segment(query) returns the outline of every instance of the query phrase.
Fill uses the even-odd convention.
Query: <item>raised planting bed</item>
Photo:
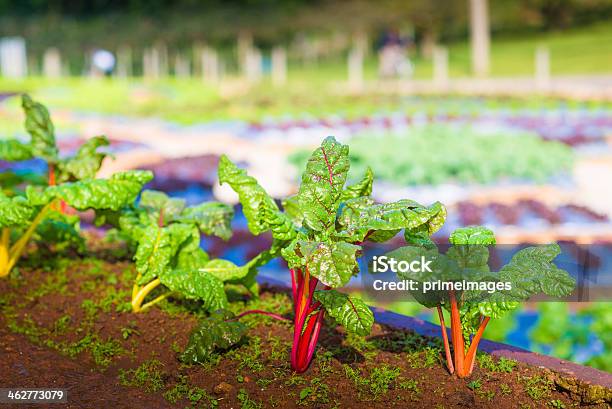
[[[573,407],[580,406],[606,408],[612,392],[600,386],[589,394],[579,390],[581,373],[569,375],[486,354],[479,355],[475,372],[468,378],[459,379],[448,374],[443,363],[441,343],[438,338],[418,334],[435,334],[436,327],[406,317],[375,311],[379,320],[369,337],[349,336],[329,320],[321,332],[320,347],[310,368],[301,375],[293,373],[289,365],[292,331],[291,324],[253,315],[241,319],[250,328],[243,343],[221,355],[215,355],[203,365],[183,365],[178,358],[187,345],[190,332],[205,315],[199,304],[167,299],[145,313],[133,314],[130,309],[130,293],[136,272],[133,264],[119,255],[125,251],[94,243],[95,252],[82,259],[58,258],[54,260],[26,259],[8,279],[0,281],[0,383],[5,387],[48,387],[68,389],[68,407],[219,407],[223,408],[292,407],[386,408],[390,407],[451,408],[508,408]],[[281,289],[264,286],[260,299],[254,301],[237,292],[231,295],[230,310],[262,309],[276,312],[288,318],[292,317],[290,296]],[[600,384],[610,383],[610,375],[600,372]],[[483,349],[491,351],[500,345],[484,342]],[[574,365],[592,374],[594,370]],[[537,366],[549,359],[532,362]]]

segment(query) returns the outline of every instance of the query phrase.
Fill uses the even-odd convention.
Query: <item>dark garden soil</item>
[[[514,408],[575,407],[580,405],[567,395],[555,389],[546,372],[514,362],[499,362],[483,354],[479,365],[470,379],[457,379],[446,372],[441,361],[438,341],[376,325],[373,334],[366,338],[347,336],[329,322],[321,336],[319,349],[311,367],[304,375],[295,375],[289,368],[291,325],[260,316],[247,316],[243,321],[252,327],[244,344],[202,366],[184,366],[176,358],[186,345],[191,330],[202,315],[197,305],[170,300],[144,313],[134,314],[129,311],[131,284],[135,275],[132,263],[103,250],[94,257],[48,261],[42,266],[23,266],[0,282],[0,387],[68,388],[68,404],[53,404],[51,408],[159,408],[174,407],[265,408],[332,407],[353,408]],[[270,309],[291,318],[289,299],[285,293],[264,289],[260,300],[248,302],[248,308]],[[232,309],[239,311],[246,308],[243,296],[236,292]],[[29,407],[23,403],[16,408]]]

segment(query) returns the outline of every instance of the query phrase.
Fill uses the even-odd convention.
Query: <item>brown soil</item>
[[[280,408],[307,407],[378,408],[401,407],[430,408],[548,408],[551,401],[560,401],[567,408],[578,405],[546,381],[546,374],[538,369],[519,364],[509,373],[477,369],[471,379],[458,379],[448,374],[439,360],[439,356],[436,342],[407,333],[376,325],[373,334],[367,339],[348,337],[329,322],[321,337],[317,356],[308,372],[302,375],[292,374],[288,364],[291,333],[291,325],[256,316],[243,319],[252,327],[244,344],[221,357],[218,362],[202,366],[181,365],[176,356],[186,345],[191,329],[197,324],[198,306],[171,301],[142,314],[134,314],[126,310],[134,274],[131,262],[110,259],[107,251],[105,262],[89,258],[58,261],[55,266],[22,268],[9,279],[0,281],[0,387],[68,388],[69,403],[49,405],[53,408],[140,408],[205,407],[238,408],[276,407]],[[286,295],[264,290],[257,307],[272,309],[289,316],[290,309]],[[237,302],[236,310],[245,307]]]

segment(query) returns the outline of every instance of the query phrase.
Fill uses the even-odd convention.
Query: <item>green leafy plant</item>
[[[0,277],[8,275],[24,251],[28,242],[34,237],[44,244],[73,245],[82,249],[83,242],[79,234],[79,217],[65,214],[66,204],[77,210],[100,209],[116,210],[128,203],[134,201],[144,184],[152,178],[152,173],[138,171],[118,173],[107,179],[95,179],[96,174],[106,154],[96,151],[100,147],[108,145],[108,140],[104,137],[93,138],[84,143],[74,156],[60,158],[55,139],[54,126],[47,110],[42,104],[34,101],[27,95],[22,96],[22,106],[26,116],[25,127],[31,137],[27,144],[14,139],[0,141],[0,160],[11,161],[18,161],[36,158],[44,159],[48,166],[47,184],[33,183],[37,181],[30,176],[23,178],[13,174],[2,178],[3,182],[9,181],[0,191],[0,227],[2,231],[0,237]],[[25,191],[15,187],[25,185]]]
[[[473,372],[477,349],[486,327],[491,318],[498,318],[518,307],[520,303],[533,295],[543,293],[557,298],[570,294],[575,286],[575,280],[565,271],[557,267],[553,261],[560,252],[560,247],[556,244],[525,248],[515,253],[510,262],[497,271],[490,271],[488,264],[489,254],[488,246],[495,244],[495,237],[492,231],[484,227],[474,226],[454,230],[449,239],[451,246],[445,254],[441,253],[435,244],[423,237],[404,236],[410,245],[388,252],[386,256],[400,262],[410,262],[424,257],[432,262],[431,271],[397,271],[398,278],[405,280],[412,280],[418,283],[433,282],[481,282],[485,281],[510,284],[491,293],[474,289],[460,291],[450,290],[422,292],[423,285],[411,293],[417,301],[428,308],[436,308],[438,312],[448,368],[451,373],[455,373],[460,377],[467,377]],[[444,319],[443,308],[450,311],[451,324],[452,356]],[[512,370],[512,364],[504,361],[499,368],[504,371]]]
[[[0,227],[2,231],[0,241],[0,277],[8,275],[21,256],[34,232],[48,214],[53,204],[61,200],[80,211],[91,209],[105,209],[116,210],[128,203],[134,201],[144,184],[152,178],[152,173],[143,171],[129,171],[115,174],[108,179],[94,179],[76,182],[68,182],[44,188],[40,187],[28,186],[25,196],[18,196],[8,197],[0,192]]]
[[[138,274],[133,288],[131,304],[134,312],[139,312],[147,309],[171,295],[180,295],[186,298],[202,301],[204,309],[212,311],[227,308],[228,303],[224,288],[224,283],[241,284],[253,294],[257,295],[258,289],[255,279],[256,269],[266,257],[265,253],[260,254],[243,266],[239,266],[229,261],[220,259],[210,259],[208,255],[200,246],[201,234],[212,235],[228,240],[232,234],[230,223],[233,216],[233,209],[227,205],[215,202],[207,202],[187,207],[184,200],[168,197],[165,193],[146,189],[142,193],[139,203],[125,207],[118,212],[100,212],[97,216],[97,223],[108,223],[117,227],[136,247],[134,258]],[[149,295],[162,287],[166,290],[151,301],[145,302]]]
[[[219,161],[219,179],[221,183],[228,183],[238,194],[250,230],[255,236],[270,230],[273,240],[269,256],[281,255],[289,264],[294,308],[294,334],[291,355],[291,367],[298,373],[306,371],[313,358],[325,312],[350,333],[368,335],[374,321],[372,312],[362,300],[337,291],[359,272],[357,260],[362,253],[361,244],[365,241],[383,242],[392,238],[403,229],[409,235],[432,234],[443,224],[446,213],[445,208],[438,202],[427,208],[409,200],[401,200],[393,203],[377,204],[371,197],[373,174],[369,169],[357,184],[346,186],[349,163],[349,147],[339,143],[332,137],[328,137],[313,153],[308,161],[297,195],[287,198],[283,203],[284,212],[254,179],[223,155]]]

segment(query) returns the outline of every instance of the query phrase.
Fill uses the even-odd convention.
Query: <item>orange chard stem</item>
[[[439,304],[437,307],[440,323],[445,352],[448,371],[452,374],[454,373],[454,367],[449,344],[448,336],[443,313],[442,308]]]
[[[482,338],[484,331],[491,317],[484,317],[475,336],[473,338],[466,356],[466,367],[470,368],[466,376],[468,376],[472,373],[474,365],[477,348],[479,343]]]
[[[454,360],[456,373],[460,377],[466,377],[466,372],[464,362],[465,358],[463,334],[462,333],[459,309],[454,290],[449,291],[449,296],[451,307],[451,334],[453,346]]]

